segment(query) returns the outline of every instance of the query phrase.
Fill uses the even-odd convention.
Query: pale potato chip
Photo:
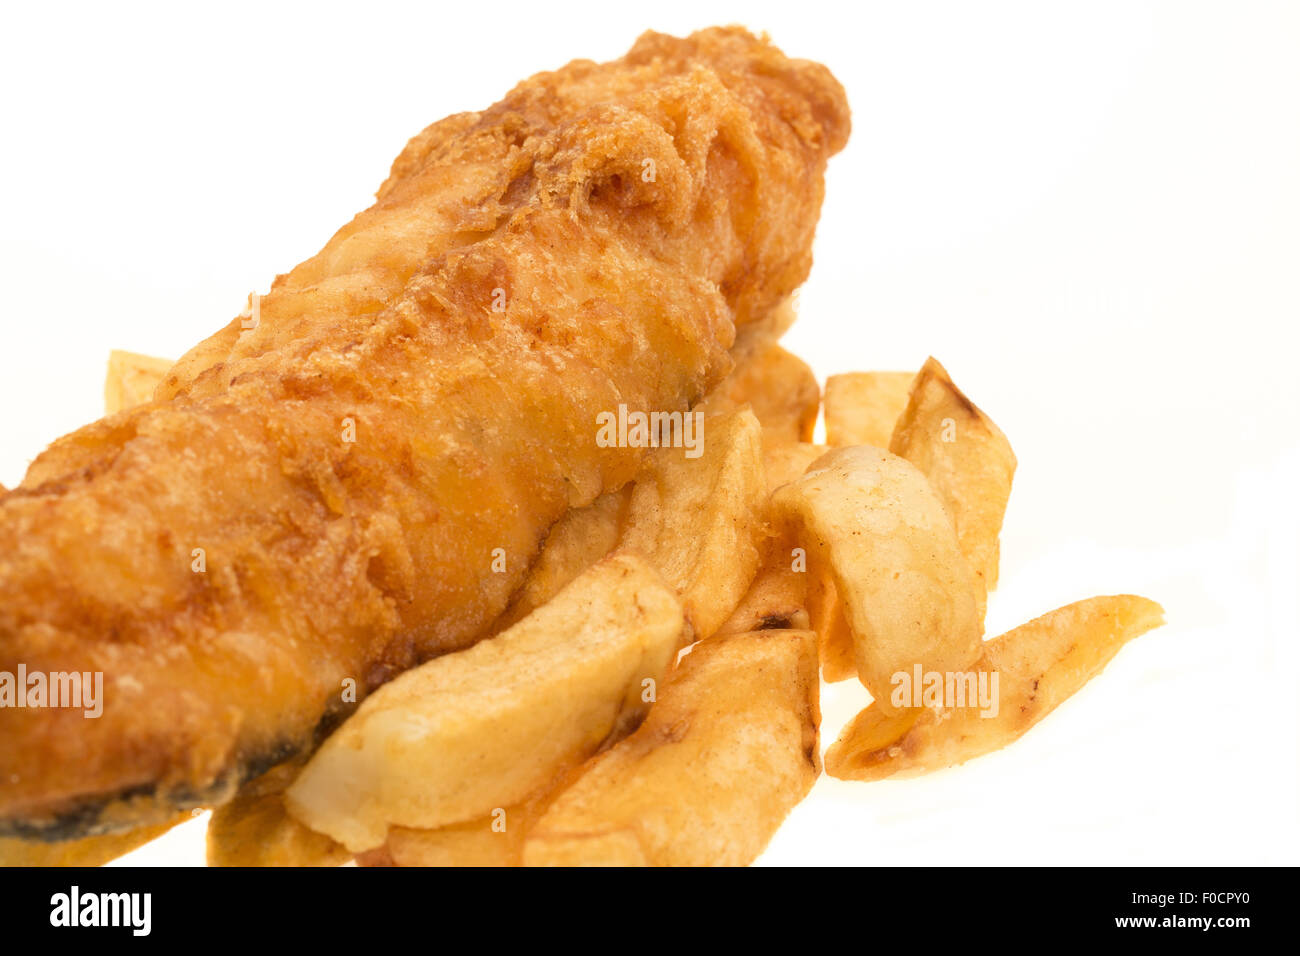
[[[684,659],[638,732],[587,763],[576,780],[559,794],[525,838],[524,865],[589,865],[724,866],[747,865],[759,855],[790,810],[805,796],[820,772],[818,741],[819,707],[815,634],[807,631],[767,630],[701,641]]]
[[[706,419],[702,455],[691,459],[678,448],[658,448],[647,458],[633,490],[617,551],[642,555],[679,593],[696,639],[710,636],[732,612],[757,572],[760,548],[765,536],[767,484],[764,474],[760,426],[751,411],[743,410]]]
[[[802,476],[813,462],[819,459],[829,450],[827,446],[803,442],[797,443],[788,442],[764,443],[764,461],[769,490],[773,492],[777,488]]]
[[[866,445],[887,449],[896,423],[907,404],[914,373],[888,371],[884,372],[857,372],[830,376],[825,384],[824,413],[827,443],[834,447]]]
[[[769,544],[762,564],[748,590],[730,616],[716,632],[717,636],[772,629],[807,630],[809,626],[806,593],[808,575],[799,558],[791,555],[790,541],[783,539],[773,539]]]
[[[756,343],[738,357],[735,369],[695,408],[708,416],[726,413],[750,406],[763,428],[765,441],[770,443],[811,441],[820,407],[820,388],[811,367],[773,341]]]
[[[509,867],[521,865],[525,837],[546,802],[540,799],[518,805],[496,809],[490,814],[477,819],[436,829],[390,828],[386,845],[388,865],[432,867]]]
[[[430,829],[472,820],[523,800],[596,751],[606,739],[640,723],[654,689],[669,671],[682,640],[684,619],[678,596],[638,557],[623,555],[606,558],[567,586],[551,601],[503,633],[410,670],[376,690],[319,749],[286,792],[286,807],[297,820],[360,853],[384,843],[391,825]]]
[[[1097,674],[1128,641],[1163,623],[1163,608],[1145,598],[1125,595],[1091,598],[1053,611],[986,643],[979,661],[969,671],[975,678],[960,685],[967,707],[952,700],[936,708],[897,707],[890,714],[874,705],[862,711],[843,731],[826,756],[827,773],[843,779],[875,780],[897,775],[913,775],[959,764],[1012,743]],[[978,699],[970,706],[970,690],[978,691],[982,674],[985,687],[997,689],[990,697],[993,707]],[[901,687],[895,689],[895,704],[905,703]]]
[[[890,451],[917,465],[952,515],[960,547],[988,592],[997,585],[999,562],[999,536],[1017,463],[1009,442],[996,425],[955,386],[941,364],[930,357],[916,377],[906,409],[898,420],[889,445]]]
[[[507,610],[493,626],[492,632],[496,633],[515,623],[548,601],[582,573],[611,552],[618,543],[633,485],[629,484],[618,490],[604,494],[587,507],[571,509],[550,531],[539,555]]]
[[[771,499],[777,512],[798,525],[815,573],[830,571],[853,639],[857,674],[881,707],[890,708],[886,700],[893,675],[921,663],[925,670],[952,671],[966,668],[978,655],[982,630],[982,610],[976,578],[959,547],[949,514],[916,467],[888,452],[867,446],[835,449],[816,462],[805,476],[778,489]]]
[[[819,563],[809,572],[806,593],[806,601],[811,629],[818,634],[820,659],[823,677],[829,684],[857,676],[853,636],[848,626],[833,575],[825,566]]]
[[[150,401],[157,386],[175,363],[171,360],[114,349],[110,353],[105,384],[105,413],[109,415]]]

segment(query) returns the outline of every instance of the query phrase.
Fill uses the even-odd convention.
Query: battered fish
[[[0,718],[0,834],[66,838],[165,820],[178,808],[219,803],[241,782],[306,747],[369,690],[421,660],[471,644],[507,604],[552,522],[632,477],[643,450],[596,445],[596,413],[614,409],[687,410],[727,371],[734,328],[766,313],[806,277],[827,158],[845,144],[850,120],[842,88],[822,65],[791,59],[739,28],[705,30],[684,39],[646,33],[623,59],[601,65],[583,60],[527,80],[486,112],[454,115],[424,130],[401,152],[374,205],[337,233],[319,254],[276,280],[253,320],[239,317],[182,359],[149,402],[62,437],[33,463],[20,487],[0,495],[0,674],[103,672],[103,716],[87,719],[81,709],[4,706]]]

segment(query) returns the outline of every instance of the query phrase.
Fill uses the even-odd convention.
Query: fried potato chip
[[[995,424],[954,385],[944,367],[930,357],[917,375],[907,405],[899,419],[889,443],[890,451],[913,463],[924,473],[952,516],[960,546],[987,592],[996,588],[999,562],[999,537],[1017,462],[1008,440]]]
[[[824,400],[824,415],[828,445],[836,447],[867,445],[887,449],[897,420],[907,406],[910,388],[915,377],[915,373],[887,371],[849,373],[831,376],[827,379]]]
[[[978,656],[982,629],[982,614],[975,575],[959,549],[949,514],[916,467],[888,452],[867,446],[831,450],[801,478],[778,489],[771,499],[778,513],[801,527],[815,574],[826,568],[832,576],[852,635],[857,674],[879,704],[892,712],[888,699],[892,676],[921,664],[927,672],[964,670]]]
[[[493,626],[493,634],[500,631],[520,620],[552,598],[582,573],[609,554],[617,545],[633,487],[630,483],[619,490],[605,493],[587,507],[571,509],[551,530],[538,557],[507,610]]]
[[[353,854],[329,837],[311,830],[292,817],[285,808],[283,794],[301,769],[301,764],[285,764],[244,785],[232,801],[215,809],[207,833],[208,866],[335,866],[347,861]],[[614,549],[632,486],[600,496],[590,507],[571,509],[550,531],[539,556],[507,611],[491,626],[490,633],[501,633],[543,604]],[[426,855],[433,860],[440,838],[417,839],[415,835],[441,833],[395,827],[412,836],[400,838],[417,849],[403,852],[414,857],[421,845],[429,845]],[[442,828],[448,831],[447,844],[454,856],[457,846],[473,844],[456,836],[474,832],[471,823]],[[444,865],[394,862],[385,848],[381,854],[369,850],[360,865],[378,865],[373,860],[383,860],[382,865]],[[484,842],[485,849],[500,849],[502,840]],[[499,865],[485,862],[455,865]]]
[[[634,486],[604,495],[589,507],[572,510],[553,528],[523,587],[492,631],[499,632],[523,619],[618,545],[629,552],[645,551],[651,561],[665,561],[664,574],[674,575],[698,628],[708,632],[720,617],[730,612],[752,576],[745,554],[747,546],[756,549],[761,538],[762,476],[754,447],[758,433],[752,414],[745,410],[709,420],[704,455],[686,460],[679,449],[663,448],[651,453],[642,479],[642,492],[634,509],[629,506]],[[435,847],[473,847],[474,828],[454,826],[433,829],[403,828],[388,857],[401,866],[403,853],[409,859],[420,853],[431,859],[442,853]],[[223,813],[221,832],[238,833],[237,818],[245,813],[257,816],[243,827],[271,826],[282,810],[273,797],[260,801],[238,801]],[[683,515],[690,515],[698,528],[701,515],[729,534],[731,550],[700,548],[694,538],[682,546]],[[282,839],[288,840],[298,823],[291,816],[284,819]],[[681,552],[683,547],[698,549],[695,566]],[[504,842],[496,840],[486,846],[500,848]]]
[[[805,598],[811,629],[818,633],[819,653],[823,677],[829,684],[857,676],[857,672],[853,636],[848,626],[833,576],[822,562],[817,562],[809,573]]]
[[[765,441],[773,443],[786,442],[806,442],[811,440],[820,406],[821,393],[816,377],[807,364],[772,340],[755,343],[739,355],[734,370],[695,408],[708,416],[727,413],[749,405],[763,427]]]
[[[116,833],[71,840],[50,842],[17,838],[0,838],[0,867],[97,867],[116,859],[150,842],[180,824],[193,818],[191,811],[185,811],[164,822]]]
[[[650,559],[682,549],[682,524],[672,520],[674,507],[698,523],[701,514],[714,515],[719,527],[751,526],[743,540],[758,543],[760,532],[757,509],[762,505],[761,480],[754,469],[752,413],[745,411],[709,418],[704,456],[686,460],[677,449],[662,449],[652,453],[640,481],[643,489],[635,509],[628,506],[634,486],[603,496],[589,508],[575,509],[553,529],[523,588],[506,616],[505,625],[523,617],[617,545],[630,552],[645,551]],[[529,805],[500,809],[505,818],[522,821],[505,836],[493,827],[501,822],[492,816],[433,829],[391,826],[384,851],[361,854],[361,865],[435,866],[450,865],[489,866],[517,865],[522,845],[522,829]],[[717,552],[695,569],[677,563],[678,584],[690,603],[690,591],[716,574]],[[738,596],[733,588],[703,595],[689,605],[697,614],[705,606],[728,610]],[[796,623],[806,623],[806,614],[799,607],[786,608]],[[739,465],[741,481],[715,481]],[[710,613],[704,613],[702,628],[709,628]],[[668,565],[664,574],[674,574],[674,565]],[[646,494],[647,482],[654,494]]]
[[[808,592],[810,584],[805,551],[790,534],[777,534],[767,540],[759,571],[729,618],[718,630],[717,634],[734,634],[774,628],[805,630],[811,627]],[[765,468],[770,491],[802,476],[809,465],[826,453],[827,447],[808,443],[780,441],[775,443],[764,441]]]
[[[473,820],[524,799],[596,751],[607,738],[639,723],[647,707],[647,689],[663,681],[682,642],[684,619],[679,597],[638,557],[623,554],[600,562],[515,626],[466,650],[436,658],[379,688],[318,750],[286,793],[286,807],[297,820],[360,853],[384,843],[390,824],[427,829]]]
[[[105,384],[105,413],[109,415],[150,401],[158,384],[175,363],[171,360],[113,349],[110,353]]]
[[[788,539],[773,539],[769,543],[760,569],[747,591],[728,619],[717,629],[716,636],[772,629],[809,630],[809,613],[806,607],[807,574],[798,558],[792,555]]]
[[[300,772],[301,763],[280,764],[264,775],[244,785],[231,801],[214,809],[207,830],[207,865],[215,867],[325,867],[341,865],[351,859],[351,853],[329,837],[306,827],[290,816],[285,808],[283,793]]]
[[[524,833],[522,826],[496,833],[492,828],[495,817],[488,817],[431,830],[397,827],[391,828],[386,846],[391,865],[417,867],[507,867],[520,865]],[[510,811],[502,807],[502,812],[508,816]]]
[[[802,476],[813,462],[819,459],[829,450],[826,446],[802,442],[798,443],[785,442],[773,443],[764,443],[764,463],[770,492],[779,487]]]
[[[752,411],[743,410],[706,419],[702,456],[687,459],[680,448],[660,448],[648,455],[633,490],[617,552],[641,554],[679,593],[696,639],[710,636],[731,613],[757,572],[760,548],[765,532],[767,485],[763,467],[760,426]]]
[[[747,865],[757,857],[787,814],[809,791],[819,772],[818,725],[820,720],[815,635],[807,631],[768,630],[713,638],[696,645],[669,680],[639,731],[589,762],[573,783],[561,792],[526,836],[524,865]]]
[[[845,780],[875,780],[897,775],[914,775],[959,764],[1012,743],[1097,674],[1126,642],[1163,623],[1163,609],[1153,601],[1130,595],[1096,597],[1057,609],[986,643],[966,692],[978,685],[979,673],[986,675],[985,684],[996,689],[993,709],[968,699],[965,707],[920,708],[888,714],[874,705],[862,711],[844,730],[826,756],[827,773]]]
[[[702,455],[687,459],[679,448],[658,448],[650,453],[634,484],[602,496],[589,507],[571,510],[549,533],[540,555],[496,630],[514,623],[545,602],[588,567],[615,550],[642,554],[681,593],[696,636],[707,636],[733,608],[755,572],[763,522],[762,462],[757,451],[761,443],[751,412],[743,410],[707,418]]]
[[[511,867],[521,865],[525,835],[547,802],[542,798],[515,806],[497,808],[490,814],[477,819],[430,830],[401,827],[390,828],[386,845],[388,865],[435,867]]]

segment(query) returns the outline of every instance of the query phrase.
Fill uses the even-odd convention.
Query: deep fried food
[[[301,761],[294,760],[281,765],[245,785],[233,799],[214,810],[208,824],[206,835],[208,867],[327,867],[340,865],[352,857],[347,850],[329,837],[311,830],[290,816],[284,805],[283,793],[301,771]]]
[[[914,775],[959,764],[1012,743],[1095,676],[1127,642],[1163,623],[1163,609],[1152,600],[1130,595],[1095,597],[1060,608],[987,642],[971,673],[998,674],[996,707],[984,712],[976,706],[914,709],[889,714],[874,705],[860,712],[844,730],[826,755],[827,773],[844,779],[875,780],[897,775]]]
[[[800,528],[814,572],[831,574],[852,636],[857,675],[885,712],[896,711],[888,697],[894,675],[922,664],[925,671],[958,671],[978,657],[984,612],[978,599],[982,592],[967,559],[961,554],[948,512],[914,465],[871,445],[834,449],[813,464],[804,476],[781,487],[772,495],[774,509]]]
[[[114,349],[110,354],[105,383],[105,413],[109,415],[149,402],[159,384],[175,364],[172,360]]]
[[[760,569],[749,588],[726,621],[714,633],[718,636],[772,629],[808,630],[810,620],[806,605],[807,573],[792,569],[788,549],[780,539],[773,539]]]
[[[707,439],[703,456],[688,460],[671,449],[659,449],[646,460],[633,488],[625,527],[618,543],[619,552],[640,555],[680,594],[694,640],[709,637],[732,612],[758,570],[763,539],[767,492],[762,459],[762,432],[754,413],[747,409],[707,419]]]
[[[617,739],[641,722],[658,686],[674,664],[686,626],[682,606],[673,590],[638,557],[617,555],[596,564],[542,607],[508,630],[459,653],[447,654],[407,672],[379,690],[317,751],[285,793],[285,803],[293,817],[359,853],[383,844],[390,824],[429,829],[480,818],[501,807],[518,804],[595,752],[606,740]]]
[[[805,796],[820,772],[818,728],[820,718],[815,635],[807,631],[766,630],[704,640],[686,656],[638,732],[590,761],[571,784],[561,791],[525,837],[524,865],[655,865],[659,866],[746,865],[757,857],[791,809]]]
[[[122,856],[161,836],[176,826],[191,819],[191,813],[184,812],[162,822],[109,834],[62,841],[50,841],[16,838],[0,838],[0,867],[96,867]]]
[[[907,405],[914,374],[909,372],[858,372],[829,376],[825,385],[824,410],[827,443],[834,447],[861,445],[888,448],[895,424]]]
[[[807,364],[771,339],[752,349],[734,349],[736,368],[698,407],[707,415],[717,414],[749,404],[763,427],[765,445],[775,446],[785,443],[807,442],[811,440],[820,405],[820,388],[813,372]]]
[[[242,781],[304,749],[357,698],[421,660],[474,642],[503,608],[555,520],[629,480],[644,449],[597,446],[592,421],[616,407],[684,412],[726,373],[733,328],[768,313],[807,275],[826,159],[846,142],[849,119],[842,89],[822,66],[786,58],[769,44],[733,27],[680,39],[647,33],[624,59],[603,65],[582,61],[526,81],[488,111],[450,116],[416,136],[398,158],[374,205],[341,230],[319,254],[276,280],[253,320],[238,318],[180,360],[150,401],[61,438],[34,462],[21,486],[0,497],[0,670],[103,672],[104,714],[93,721],[70,709],[0,710],[0,832],[53,836],[106,831],[162,819],[175,808],[220,802]]]
[[[985,594],[997,586],[1000,550],[999,537],[1018,461],[1006,437],[993,421],[957,388],[942,365],[932,357],[927,360],[912,384],[906,408],[897,420],[889,444],[889,451],[911,462],[924,473],[952,517],[961,550],[971,563]]]

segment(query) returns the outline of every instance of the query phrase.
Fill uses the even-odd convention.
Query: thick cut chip
[[[805,630],[810,628],[806,592],[808,584],[805,560],[795,553],[788,538],[774,538],[768,542],[762,564],[750,587],[730,616],[716,632],[717,636],[772,629]]]
[[[322,745],[287,792],[287,808],[299,821],[358,852],[384,844],[390,825],[430,829],[489,815],[493,809],[520,802],[593,753],[610,737],[638,724],[647,709],[647,687],[657,686],[670,668],[682,639],[684,623],[680,600],[652,569],[635,556],[614,556],[595,565],[549,602],[508,630],[463,651],[436,658],[381,687]]]
[[[209,866],[335,866],[347,861],[353,855],[336,841],[299,823],[285,809],[283,794],[301,768],[300,763],[284,764],[245,785],[232,801],[214,810],[207,832],[207,853]],[[607,493],[587,507],[573,509],[553,527],[527,579],[505,613],[492,626],[491,633],[501,633],[543,604],[614,549],[632,486],[628,485],[618,491]],[[406,835],[398,839],[403,847],[428,847],[427,857],[434,859],[440,855],[432,848],[445,845],[454,856],[462,846],[467,848],[460,856],[467,857],[474,843],[466,835],[476,832],[469,822],[429,831],[394,827],[389,833],[400,830]],[[482,841],[482,849],[496,851],[503,846],[502,840]],[[379,856],[393,866],[393,861],[386,851]],[[498,865],[487,862],[456,865]]]
[[[831,376],[827,379],[824,400],[827,443],[835,447],[868,445],[887,449],[897,421],[907,405],[910,388],[915,377],[914,373],[886,371],[849,373]]]
[[[808,631],[765,630],[702,641],[685,657],[638,732],[588,763],[574,783],[560,793],[525,838],[524,865],[747,865],[757,857],[787,814],[809,791],[819,772],[818,736],[819,708],[815,634]]]
[[[432,830],[398,827],[390,828],[386,845],[387,862],[394,866],[455,867],[513,867],[521,864],[525,836],[544,805],[544,799],[538,799],[514,806],[498,808],[485,817]]]
[[[688,459],[680,448],[660,448],[651,453],[634,483],[597,499],[591,506],[570,511],[552,530],[524,584],[495,628],[504,629],[547,601],[583,571],[615,549],[639,552],[680,590],[697,636],[706,636],[734,606],[755,569],[750,563],[761,541],[764,504],[756,433],[749,412],[737,411],[705,419],[701,456]],[[712,548],[702,539],[712,529],[721,529],[723,548]],[[726,547],[732,547],[730,569],[718,567]],[[817,447],[786,443],[795,448]]]
[[[764,460],[769,490],[773,492],[777,488],[802,476],[811,464],[820,458],[829,450],[826,446],[804,442],[796,443],[784,442],[780,443],[764,443]]]
[[[1157,603],[1133,595],[1093,597],[1053,611],[984,644],[984,651],[966,683],[965,694],[976,693],[974,704],[968,695],[965,707],[922,707],[890,715],[874,705],[864,710],[849,724],[826,755],[827,772],[842,779],[875,780],[897,775],[914,775],[959,764],[1010,744],[1099,673],[1126,642],[1163,623],[1163,610]],[[978,700],[980,681],[996,691],[985,701]]]
[[[636,479],[618,552],[639,554],[680,593],[687,617],[697,639],[711,635],[731,613],[756,574],[765,530],[767,486],[764,472],[760,425],[751,411],[745,410],[705,419],[701,456],[690,458],[679,448],[657,448],[648,457]]]
[[[815,464],[804,477],[779,488],[772,499],[776,512],[799,525],[815,571],[826,569],[832,575],[854,643],[854,657],[859,677],[880,705],[887,708],[892,676],[920,664],[925,671],[949,672],[965,669],[978,656],[982,629],[982,609],[974,574],[960,550],[948,513],[917,468],[886,451],[866,446],[832,450]]]
[[[155,389],[175,363],[171,360],[113,349],[110,354],[105,384],[105,412],[109,415],[151,401]]]
[[[758,342],[736,355],[736,368],[695,408],[709,416],[736,410],[749,404],[762,426],[765,441],[772,444],[784,442],[806,442],[811,440],[820,406],[820,389],[815,375],[807,364],[772,340]]]
[[[277,766],[262,776],[244,785],[233,800],[214,809],[207,831],[207,864],[214,867],[325,867],[341,865],[352,857],[347,850],[329,837],[306,827],[288,814],[284,804],[284,790],[291,784],[301,768],[299,763],[293,762]]]
[[[808,569],[805,552],[803,566],[805,573],[798,581],[780,568],[770,567],[772,557],[767,558],[751,589],[722,631],[728,633],[761,628],[753,613],[758,597],[783,592],[787,603],[794,601],[796,592],[804,616],[792,619],[791,628],[811,628],[818,633],[819,653],[823,678],[830,683],[857,676],[852,636],[845,621],[832,576],[826,568],[818,564]],[[828,452],[827,446],[807,443],[783,443],[765,446],[765,463],[769,486],[772,491],[803,476],[811,465]],[[791,551],[791,566],[796,555]]]
[[[933,358],[929,358],[914,381],[907,406],[897,423],[889,443],[889,450],[915,464],[926,477],[952,516],[960,546],[987,592],[996,588],[999,562],[999,536],[1009,497],[1017,462],[1008,440],[998,427],[953,384],[944,367]]]
[[[508,821],[515,808],[502,808],[502,814],[507,822],[505,830],[493,830],[496,817],[492,816],[431,830],[397,827],[390,830],[386,847],[391,865],[414,867],[506,867],[519,865],[522,853],[524,831],[522,826],[510,827]]]
[[[165,822],[117,833],[64,841],[49,842],[16,838],[0,838],[0,867],[97,867],[109,862],[150,842],[178,825],[191,819],[191,812],[186,811]]]
[[[632,489],[630,484],[599,497],[589,506],[572,509],[552,527],[539,554],[522,586],[507,609],[493,626],[493,631],[498,632],[515,623],[548,601],[586,570],[609,554],[617,545]]]
[[[853,637],[846,620],[833,576],[820,562],[809,574],[806,597],[810,626],[818,635],[820,657],[823,678],[831,683],[855,677],[857,672]]]

